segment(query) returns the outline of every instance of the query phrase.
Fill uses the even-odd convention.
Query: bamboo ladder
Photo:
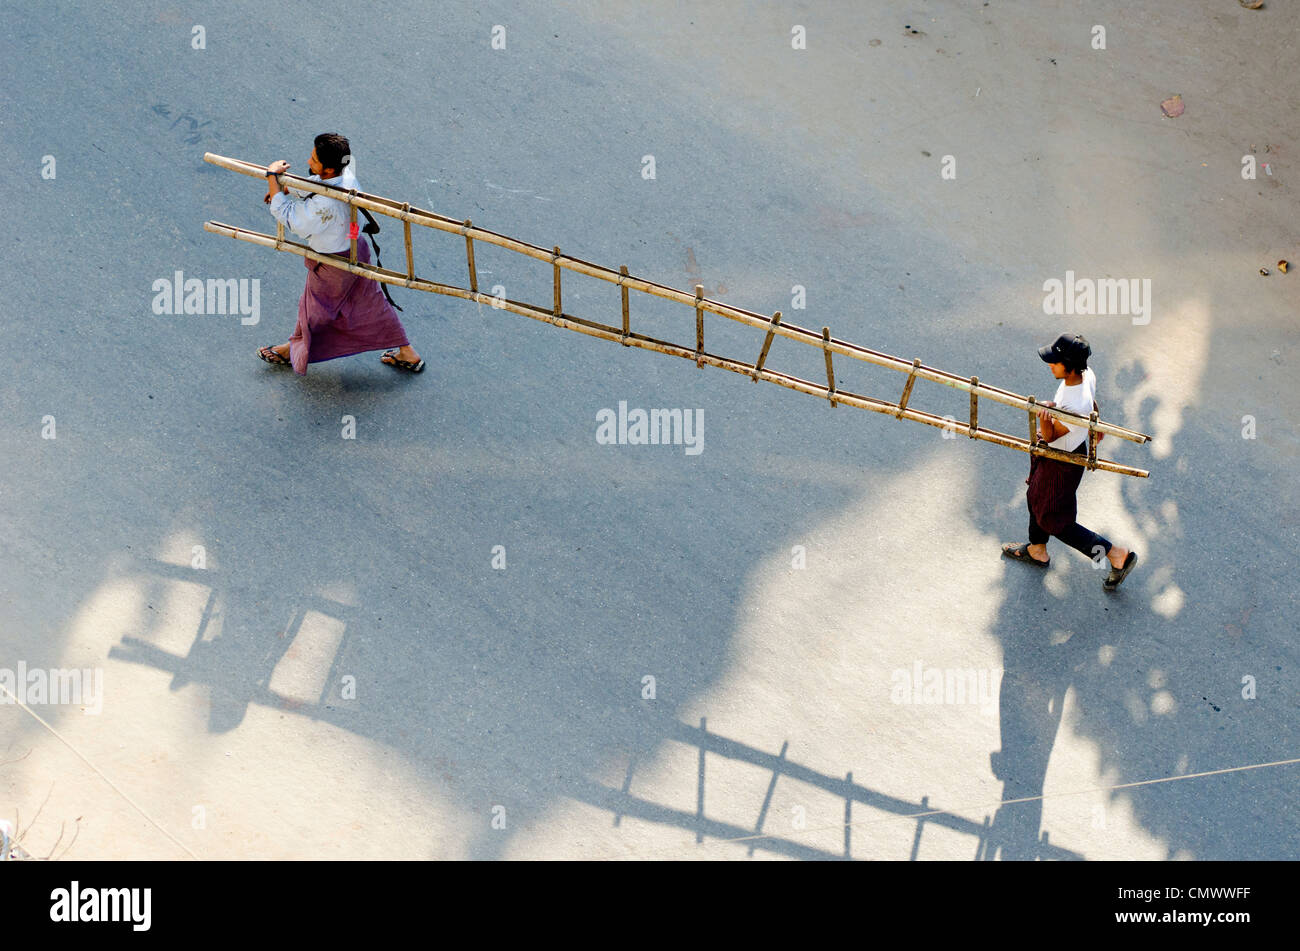
[[[617,271],[561,253],[559,246],[550,250],[473,226],[471,219],[458,220],[368,193],[337,188],[285,173],[279,177],[293,189],[329,196],[348,204],[353,225],[358,207],[402,221],[406,255],[405,273],[356,262],[356,238],[351,240],[347,262],[285,238],[282,222],[272,235],[213,221],[204,222],[204,231],[291,253],[386,283],[471,300],[594,337],[691,360],[700,368],[708,364],[827,400],[832,407],[842,404],[930,425],[1034,455],[1129,476],[1148,478],[1149,471],[1096,457],[1097,439],[1103,433],[1141,444],[1150,441],[1151,436],[1100,420],[1096,411],[1087,417],[1039,404],[1036,399],[924,365],[919,358],[909,361],[833,338],[827,326],[819,333],[783,321],[780,310],[770,317],[703,297],[703,285],[696,285],[694,294],[629,275],[626,265]],[[482,241],[552,265],[554,290],[551,308],[496,297],[479,292],[473,242]],[[415,276],[411,224],[464,237],[469,281],[468,289]],[[630,331],[629,291],[633,290],[695,308],[696,336],[694,349]],[[565,269],[620,286],[623,322],[620,328],[567,314],[562,311],[561,274]],[[833,365],[834,354],[905,373],[903,392],[896,403],[837,388]],[[765,331],[761,351],[753,364],[712,354],[704,350],[704,313],[713,314]],[[764,366],[776,335],[823,350],[827,379],[825,385],[768,369]],[[969,421],[964,424],[908,406],[917,379],[938,383],[970,394]],[[1038,437],[1038,412],[1045,410],[1053,418],[1088,428],[1087,456],[1051,448]],[[979,425],[979,398],[1003,404],[1027,413],[1029,434],[1027,440]],[[252,177],[265,178],[266,167],[206,152],[204,161]]]

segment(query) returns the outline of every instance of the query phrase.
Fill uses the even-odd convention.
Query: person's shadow
[[[1040,836],[1043,786],[1060,722],[1063,705],[1077,667],[1087,659],[1086,638],[1066,631],[1049,639],[1043,628],[1027,624],[1010,630],[1003,641],[1004,659],[999,698],[1001,749],[989,754],[993,775],[1002,782],[1001,805],[995,815],[983,859],[1032,860],[1039,858],[1047,835]],[[1035,575],[1013,576],[1008,585],[1020,591],[1032,590],[1040,600],[1048,595],[1042,589],[1043,577],[1035,571]],[[1056,558],[1065,557],[1058,551]]]

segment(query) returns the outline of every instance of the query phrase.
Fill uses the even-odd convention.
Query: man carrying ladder
[[[307,364],[388,347],[381,360],[399,369],[419,373],[425,365],[408,340],[401,323],[377,282],[342,269],[304,258],[309,274],[300,302],[297,323],[289,341],[278,346],[261,348],[257,354],[268,363],[290,365],[298,375],[306,375]],[[290,168],[288,161],[278,160],[267,166],[268,194],[265,200],[276,219],[308,241],[310,247],[319,253],[335,255],[346,261],[355,237],[347,203],[313,192],[305,198],[292,198],[276,176]],[[348,140],[337,133],[318,134],[309,160],[310,180],[347,189],[358,188]],[[370,254],[366,242],[357,242],[357,263],[370,264]]]
[[[1027,544],[1006,543],[1002,547],[1003,554],[1012,559],[1029,562],[1043,568],[1051,564],[1045,548],[1051,534],[1092,559],[1097,559],[1104,551],[1112,569],[1102,585],[1105,591],[1114,591],[1138,561],[1137,553],[1117,545],[1078,524],[1076,491],[1085,469],[1081,466],[1033,455],[1028,482],[1029,540]],[[1081,335],[1062,334],[1054,343],[1037,350],[1041,359],[1049,364],[1054,377],[1061,381],[1053,401],[1042,404],[1086,416],[1099,409],[1095,401],[1096,375],[1087,365],[1091,347]],[[1065,424],[1044,412],[1039,413],[1040,430],[1049,447],[1086,455],[1088,427]]]

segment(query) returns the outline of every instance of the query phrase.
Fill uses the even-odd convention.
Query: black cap
[[[1049,363],[1064,363],[1080,367],[1086,367],[1087,360],[1091,353],[1091,348],[1085,339],[1080,334],[1061,334],[1051,345],[1039,348],[1037,352],[1043,361]]]

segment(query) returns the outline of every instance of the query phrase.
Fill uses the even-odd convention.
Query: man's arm
[[[1058,421],[1041,409],[1038,414],[1040,434],[1044,440],[1050,442],[1066,434],[1068,429],[1062,425]],[[1044,407],[1055,407],[1055,403],[1051,401],[1044,401],[1040,405]]]
[[[269,165],[267,173],[268,187],[268,193],[264,200],[268,205],[272,200],[273,196],[278,192],[288,193],[287,186],[283,186],[277,176],[286,171],[291,166],[286,160],[276,160]]]
[[[1059,421],[1040,409],[1039,415],[1040,431],[1043,439],[1050,442],[1063,436],[1070,430]],[[1050,400],[1039,404],[1045,407],[1054,407],[1055,403]],[[1099,405],[1094,398],[1092,411],[1100,413]],[[1098,443],[1104,438],[1105,433],[1097,431],[1096,438]]]
[[[290,168],[288,161],[278,160],[268,165],[268,193],[264,200],[270,206],[270,210],[274,217],[285,224],[290,230],[304,238],[309,238],[320,229],[321,224],[320,220],[308,212],[306,199],[290,198],[288,186],[283,185],[277,176]]]

